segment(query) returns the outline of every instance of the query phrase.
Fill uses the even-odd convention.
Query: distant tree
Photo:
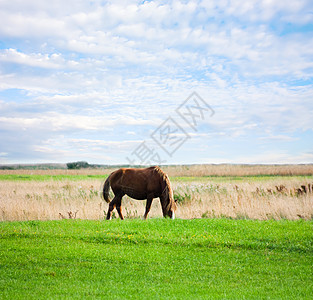
[[[70,169],[75,169],[88,168],[89,166],[88,162],[83,161],[80,161],[76,162],[71,162],[67,163],[67,168]]]

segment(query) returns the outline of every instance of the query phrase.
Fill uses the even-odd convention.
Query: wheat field
[[[204,166],[180,166],[163,168],[170,176],[175,198],[178,204],[177,217],[185,219],[224,217],[228,218],[271,219],[313,219],[313,165],[279,166],[265,166],[261,171],[259,166],[206,165]],[[93,179],[71,180],[67,179],[39,181],[0,180],[0,221],[49,220],[66,218],[95,219],[104,219],[109,205],[102,200],[100,193],[104,179]],[[58,170],[36,171],[22,170],[0,171],[0,174],[18,174],[57,175],[64,174],[71,175],[110,174],[113,170],[102,170]],[[144,213],[145,201],[136,201],[124,195],[122,208],[125,218],[140,218]],[[159,200],[155,199],[148,217],[161,217],[162,213]],[[222,177],[224,176],[247,176],[242,178]],[[262,174],[268,176],[253,177],[249,176]]]

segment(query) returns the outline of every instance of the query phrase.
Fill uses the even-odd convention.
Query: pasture
[[[313,190],[313,166],[303,166],[213,166],[169,167],[163,169],[169,174],[178,204],[177,220],[163,219],[159,201],[155,199],[147,222],[140,219],[144,212],[145,202],[123,197],[123,211],[126,220],[104,221],[108,206],[99,196],[102,184],[112,170],[53,170],[41,171],[21,170],[0,172],[0,299],[7,299],[92,299],[96,298],[111,299],[209,299],[213,298],[248,299],[309,299],[313,293]]]
[[[217,298],[240,299],[309,299],[313,292],[312,268],[313,260],[313,222],[301,220],[295,221],[282,220],[278,221],[270,220],[266,221],[217,219],[172,220],[160,219],[141,220],[109,221],[68,220],[51,221],[0,222],[0,299],[7,299],[188,299],[208,299]]]

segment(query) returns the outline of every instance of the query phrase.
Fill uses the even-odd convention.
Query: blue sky
[[[136,164],[249,163],[313,163],[313,4],[311,0],[278,1],[272,0],[186,1],[74,1],[2,0],[0,7],[0,163],[27,163],[85,161],[104,164],[123,164],[131,161]],[[196,98],[186,102],[185,109],[193,109],[196,126],[191,127],[177,112],[177,108],[195,91]],[[199,103],[215,112],[197,110],[194,103]]]

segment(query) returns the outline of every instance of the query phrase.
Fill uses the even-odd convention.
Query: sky
[[[62,163],[78,161],[101,164],[177,164],[222,163],[265,164],[313,163],[313,2],[309,0],[282,1],[278,0],[166,1],[119,1],[0,0],[0,164],[23,163]]]

